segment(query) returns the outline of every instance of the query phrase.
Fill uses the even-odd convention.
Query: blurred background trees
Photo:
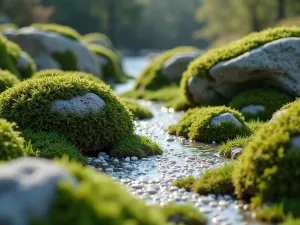
[[[0,12],[9,16],[13,22],[20,26],[25,26],[35,22],[39,22],[43,23],[50,22],[71,26],[83,34],[94,32],[102,32],[109,35],[115,44],[120,48],[126,48],[134,50],[145,49],[164,49],[174,47],[180,45],[195,45],[203,48],[209,45],[214,46],[219,45],[238,38],[250,32],[278,25],[300,25],[300,0],[0,0]]]

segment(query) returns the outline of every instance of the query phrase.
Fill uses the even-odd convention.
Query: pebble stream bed
[[[154,117],[148,120],[135,121],[136,133],[147,136],[162,146],[164,150],[162,155],[141,159],[135,157],[119,159],[109,157],[105,153],[101,153],[96,157],[88,158],[88,164],[100,171],[108,174],[123,184],[134,195],[143,199],[149,204],[154,204],[163,205],[173,201],[179,204],[188,203],[192,204],[202,212],[209,218],[209,225],[215,224],[226,225],[262,225],[263,223],[257,222],[249,210],[249,205],[243,203],[234,199],[230,196],[217,196],[212,194],[207,196],[203,196],[172,186],[173,181],[178,178],[191,176],[198,176],[206,170],[223,164],[226,160],[218,155],[218,147],[214,144],[209,145],[190,141],[183,138],[168,135],[166,131],[169,125],[175,124],[183,114],[164,108],[162,104],[142,101],[139,102],[153,111]],[[136,75],[146,65],[142,63],[137,67],[134,60],[129,60],[125,66],[129,72],[136,65]]]

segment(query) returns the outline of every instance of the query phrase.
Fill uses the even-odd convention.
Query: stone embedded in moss
[[[211,141],[222,142],[236,137],[239,135],[246,135],[251,133],[250,129],[245,123],[243,116],[238,112],[229,108],[225,107],[202,107],[188,110],[181,119],[176,126],[176,134],[179,136],[184,136],[189,138],[195,140],[206,142],[213,142]]]
[[[85,78],[80,78],[70,75],[61,76],[46,77],[27,80],[7,90],[0,95],[0,116],[10,121],[14,121],[23,129],[27,129],[46,131],[54,131],[64,135],[73,143],[85,152],[109,150],[114,145],[133,133],[133,123],[131,114],[123,105],[113,93],[111,89],[102,82],[94,82]],[[92,93],[100,97],[106,104],[104,108],[98,112],[91,112],[83,116],[73,113],[65,115],[58,112],[51,112],[51,104],[56,100],[62,99],[67,100],[77,96],[82,96],[88,93]]]
[[[2,92],[16,84],[20,83],[20,80],[16,77],[17,76],[13,74],[8,71],[4,70],[1,70],[0,68],[0,92]]]
[[[143,119],[148,119],[153,117],[153,115],[151,111],[145,107],[133,101],[123,98],[121,99],[123,103],[129,110],[132,114],[133,114],[134,118]]]
[[[300,179],[300,172],[299,168],[300,156],[299,145],[293,145],[294,138],[298,139],[300,132],[299,125],[300,105],[294,105],[285,113],[271,122],[264,125],[258,132],[244,150],[238,161],[238,163],[234,171],[233,178],[235,187],[235,191],[238,197],[246,199],[250,198],[254,196],[259,196],[262,200],[262,202],[272,202],[284,197],[293,198],[300,198],[300,183],[295,181]]]
[[[229,106],[240,111],[246,119],[251,120],[249,119],[254,119],[267,120],[271,119],[273,114],[284,105],[294,100],[294,98],[277,90],[273,89],[252,89],[254,90],[249,90],[242,93],[233,99],[229,104]]]

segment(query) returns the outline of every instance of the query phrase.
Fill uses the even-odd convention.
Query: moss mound
[[[129,110],[132,114],[133,114],[134,118],[143,119],[148,119],[153,117],[153,115],[151,111],[145,107],[140,105],[137,103],[133,101],[123,98],[121,99],[123,103]]]
[[[218,168],[213,169],[205,171],[203,175],[199,178],[192,178],[180,179],[176,181],[175,181],[174,185],[181,188],[184,188],[203,195],[212,194],[227,194],[232,195],[234,192],[234,188],[232,180],[232,174],[234,167],[235,164],[231,163],[230,164],[226,164]]]
[[[213,66],[222,61],[231,59],[236,57],[246,52],[270,42],[280,39],[290,37],[300,37],[300,28],[296,27],[279,27],[265,30],[261,32],[251,34],[239,40],[233,42],[225,46],[219,48],[213,49],[204,54],[190,64],[188,68],[184,74],[181,83],[181,87],[182,91],[186,97],[189,102],[194,103],[193,99],[188,90],[188,82],[189,78],[193,76],[210,79],[209,71]]]
[[[47,218],[39,221],[32,222],[31,225],[70,224],[70,221],[76,221],[76,225],[96,225],[100,224],[119,225],[127,224],[144,225],[167,225],[166,218],[164,214],[158,208],[146,206],[147,205],[143,201],[136,198],[131,195],[119,184],[115,182],[109,177],[102,174],[93,169],[87,167],[83,167],[76,163],[71,163],[64,161],[60,161],[59,164],[63,166],[73,174],[78,179],[78,183],[75,187],[66,182],[62,182],[58,187],[57,194]]]
[[[139,89],[141,88],[146,89],[150,89],[155,90],[161,88],[162,86],[166,86],[170,85],[169,81],[161,74],[161,69],[164,63],[169,59],[176,54],[183,52],[197,51],[197,49],[193,47],[188,46],[184,46],[182,47],[178,47],[167,51],[163,53],[154,59],[144,70],[137,80],[135,85],[135,89]]]
[[[173,224],[180,225],[180,224],[185,225],[203,225],[207,224],[208,220],[199,210],[195,208],[190,205],[183,205],[169,204],[163,207],[162,206],[162,211],[167,217],[169,222],[172,222]]]
[[[294,100],[294,98],[281,92],[274,89],[254,89],[245,92],[239,95],[232,100],[229,104],[229,106],[240,111],[245,107],[251,105],[264,106],[264,111],[260,111],[255,114],[248,113],[246,112],[242,112],[243,116],[248,120],[255,119],[259,119],[265,121],[271,119],[274,112],[275,112],[279,109],[284,105]]]
[[[25,156],[24,145],[24,139],[21,137],[19,132],[14,131],[15,125],[14,123],[12,124],[3,119],[0,119],[0,160],[9,160],[20,157]]]
[[[111,40],[105,34],[101,33],[90,33],[83,36],[82,36],[81,40],[89,44],[92,44],[101,45],[107,48],[112,49],[113,49],[113,44]]]
[[[16,84],[20,83],[20,81],[15,75],[8,71],[4,70],[1,70],[0,68],[0,92],[2,92]]]
[[[67,155],[71,160],[75,160],[82,163],[86,163],[86,159],[85,158],[75,146],[69,143],[69,141],[65,137],[54,132],[45,132],[37,131],[25,130],[21,133],[27,143],[30,143],[33,149],[37,150],[37,156],[40,157],[51,159],[58,157],[60,158],[65,155]]]
[[[119,56],[111,50],[102,46],[97,45],[93,44],[89,44],[88,46],[90,50],[90,51],[99,56],[103,57],[107,60],[107,64],[106,65],[102,65],[102,69],[104,80],[108,82],[109,83],[122,83],[127,82],[128,78],[124,73],[122,70],[121,62]]]
[[[294,180],[300,180],[300,171],[299,167],[300,155],[298,138],[300,131],[299,123],[300,109],[300,105],[295,105],[284,114],[274,121],[266,124],[259,130],[251,142],[247,146],[240,157],[237,165],[234,170],[233,177],[236,195],[240,198],[247,199],[255,196],[259,196],[262,202],[272,202],[284,197],[293,198],[300,197],[300,184]]]
[[[172,126],[172,131],[176,130],[176,136],[184,136],[194,140],[206,142],[213,142],[211,141],[222,142],[236,137],[239,135],[247,135],[251,133],[250,129],[245,123],[243,116],[238,112],[229,108],[225,107],[204,107],[200,108],[196,108],[188,110],[183,116],[176,126]],[[212,121],[215,117],[227,113],[232,115],[240,122],[241,126],[237,126],[230,122],[221,122],[217,125],[212,125]]]
[[[115,146],[112,150],[110,154],[111,156],[118,157],[135,156],[141,158],[147,157],[149,156],[161,154],[163,151],[161,147],[159,145],[148,138],[140,135],[135,134],[129,136]]]
[[[88,79],[69,75],[64,76],[46,77],[27,80],[7,90],[0,95],[0,116],[10,121],[14,121],[23,129],[27,129],[46,131],[54,131],[65,136],[78,147],[85,152],[108,150],[115,144],[123,140],[124,138],[133,133],[133,126],[132,117],[130,113],[121,103],[109,87],[102,82],[94,82]],[[77,96],[83,96],[88,93],[92,93],[100,97],[106,104],[98,113],[91,111],[83,116],[73,113],[64,114],[51,110],[51,105],[53,101],[62,99],[67,100]]]
[[[57,24],[43,24],[33,23],[35,24],[31,24],[31,26],[36,28],[42,30],[50,32],[54,32],[62,35],[71,39],[75,40],[79,40],[81,37],[81,36],[77,31],[70,27]]]

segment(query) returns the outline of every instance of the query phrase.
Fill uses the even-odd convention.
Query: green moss
[[[132,117],[130,113],[121,103],[109,87],[102,82],[94,82],[88,79],[69,75],[64,76],[46,77],[33,79],[29,79],[7,90],[0,95],[0,116],[10,121],[14,121],[23,129],[27,129],[46,131],[55,131],[66,136],[71,142],[76,144],[79,148],[85,152],[108,150],[115,144],[123,140],[124,138],[133,133],[133,126]],[[103,99],[106,104],[104,108],[97,113],[91,112],[83,116],[72,113],[65,115],[51,109],[52,102],[59,99],[70,99],[76,96],[82,96],[89,92],[97,95]]]
[[[107,176],[102,174],[91,168],[83,167],[76,163],[58,162],[68,170],[78,179],[78,183],[75,187],[69,183],[62,181],[58,187],[57,193],[47,218],[37,221],[31,222],[30,225],[48,225],[59,224],[64,225],[72,223],[78,225],[97,225],[101,224],[118,225],[132,224],[137,225],[167,225],[166,218],[159,208],[146,206],[145,202],[138,199],[129,194],[122,186]]]
[[[284,105],[294,100],[294,98],[281,92],[274,89],[255,89],[251,90],[248,90],[234,98],[229,104],[229,106],[235,109],[240,110],[244,107],[246,106],[253,105],[261,105],[265,107],[265,111],[261,111],[256,114],[243,113],[244,117],[248,120],[255,119],[265,120],[264,121],[271,119],[274,112],[275,112],[279,109]]]
[[[17,30],[18,28],[18,26],[14,24],[10,23],[6,24],[1,24],[0,27],[0,32],[2,32],[6,30]]]
[[[123,103],[129,110],[132,114],[133,114],[134,118],[143,119],[148,119],[153,117],[153,115],[151,111],[145,107],[140,105],[137,103],[133,101],[123,98],[121,99]]]
[[[2,92],[16,84],[20,83],[20,80],[15,76],[17,75],[15,75],[10,72],[6,70],[1,70],[0,68],[0,92]]]
[[[82,36],[81,40],[89,44],[94,44],[101,45],[110,49],[114,48],[113,47],[113,44],[111,40],[105,34],[101,33],[90,33],[83,36]]]
[[[69,141],[65,137],[54,132],[43,132],[37,131],[25,130],[21,133],[27,143],[30,143],[33,149],[37,150],[37,156],[40,157],[51,159],[58,157],[63,157],[61,156],[67,155],[70,159],[75,160],[82,163],[86,163],[86,159],[85,158],[75,146],[69,143]]]
[[[231,152],[233,148],[240,148],[244,149],[247,145],[249,142],[253,140],[253,135],[249,136],[239,136],[233,139],[234,140],[229,140],[221,145],[219,148],[219,154],[227,158],[231,158]]]
[[[208,220],[207,217],[202,214],[199,210],[195,208],[190,205],[184,204],[186,205],[169,204],[164,206],[161,209],[168,219],[168,221],[174,223],[172,224],[181,225],[203,225],[207,224]]]
[[[164,86],[166,86],[170,85],[169,81],[161,74],[161,69],[164,63],[169,59],[176,54],[183,52],[186,52],[197,51],[197,49],[193,47],[188,46],[184,46],[182,47],[178,47],[164,52],[160,55],[155,58],[143,71],[142,73],[136,81],[135,87],[136,91],[138,89],[149,89],[156,90]]]
[[[261,209],[256,212],[256,218],[261,221],[272,223],[278,223],[283,221],[285,217],[285,214],[284,214],[282,205],[276,205],[272,206],[265,206],[261,208]]]
[[[86,78],[92,81],[97,82],[103,82],[99,78],[91,74],[85,72],[73,71],[65,71],[57,69],[52,69],[48,70],[42,70],[37,73],[36,73],[31,77],[34,78],[38,78],[47,77],[58,76],[69,75],[78,77],[82,78]]]
[[[102,70],[104,78],[105,81],[109,83],[122,83],[127,82],[128,78],[124,73],[122,70],[121,63],[119,57],[111,50],[102,46],[97,45],[93,44],[89,44],[88,47],[90,51],[97,55],[101,57],[103,57],[108,61],[107,64],[102,66]]]
[[[32,24],[31,26],[36,28],[42,30],[50,32],[54,32],[62,35],[71,39],[75,40],[79,40],[81,37],[81,36],[77,31],[70,27],[56,24],[42,24],[34,23],[36,24]]]
[[[284,114],[274,121],[266,124],[259,130],[251,142],[247,146],[240,157],[237,165],[234,171],[233,178],[235,187],[235,191],[238,197],[246,199],[259,195],[263,202],[276,201],[281,198],[285,197],[294,198],[300,197],[300,184],[294,180],[300,180],[300,172],[299,167],[300,153],[299,149],[293,149],[291,145],[291,139],[299,135],[300,131],[299,123],[300,109],[300,105],[295,105]]]
[[[140,135],[135,134],[129,136],[119,143],[115,145],[110,154],[111,156],[118,157],[135,156],[140,158],[144,158],[149,156],[161,154],[163,151],[161,147],[159,145],[148,138]]]
[[[213,66],[222,61],[232,59],[242,54],[265,44],[282,38],[293,37],[300,37],[300,28],[296,27],[280,27],[278,28],[268,29],[264,31],[256,33],[253,33],[241,39],[219,48],[213,49],[204,54],[190,64],[188,68],[184,74],[181,82],[181,86],[182,92],[189,102],[194,103],[193,99],[188,89],[188,82],[189,78],[194,76],[207,79],[212,79],[209,74],[209,71]]]
[[[16,131],[14,131],[15,126],[16,127],[14,123],[10,123],[3,119],[0,119],[0,160],[9,160],[20,157],[25,156],[24,147],[24,140],[21,136],[20,138],[20,133]]]
[[[300,223],[300,219],[295,219],[291,217],[292,218],[290,218],[284,222],[279,224],[280,225],[299,225]]]
[[[193,189],[194,183],[195,183],[197,179],[191,176],[190,177],[177,179],[173,184],[175,186],[179,188],[183,188],[189,191],[191,191]]]
[[[56,52],[52,53],[53,58],[59,63],[62,69],[63,70],[67,70],[65,71],[72,70],[77,70],[77,59],[76,57],[71,50],[67,50],[64,52]]]
[[[246,135],[250,134],[250,130],[246,124],[242,115],[238,112],[229,108],[225,107],[204,107],[198,108],[191,109],[186,112],[178,123],[176,127],[176,136],[184,136],[194,140],[206,142],[213,142],[211,141],[222,142],[236,137],[239,135]],[[211,120],[215,117],[225,113],[230,113],[236,117],[241,123],[243,127],[239,127],[231,123],[221,123],[217,126],[211,124]]]

